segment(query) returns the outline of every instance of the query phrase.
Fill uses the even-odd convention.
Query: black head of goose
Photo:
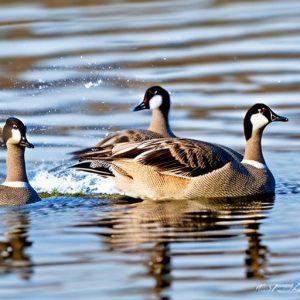
[[[140,198],[161,199],[184,199],[230,197],[239,197],[262,194],[273,194],[275,190],[275,179],[266,165],[262,152],[261,145],[262,134],[265,127],[272,122],[281,121],[285,122],[289,119],[277,115],[267,106],[263,104],[257,104],[249,109],[244,119],[244,128],[246,140],[245,153],[244,158],[228,147],[189,139],[173,139],[167,138],[148,140],[150,141],[126,143],[118,145],[113,148],[111,157],[107,158],[111,163],[107,174],[114,176],[118,187],[129,196]],[[95,159],[96,155],[86,155],[87,159]],[[97,159],[101,159],[101,151],[99,151]]]
[[[171,104],[169,92],[160,86],[152,86],[146,90],[144,97],[141,103],[134,107],[133,111],[145,110],[143,109],[148,109],[152,110],[152,117],[151,122],[148,128],[148,130],[158,133],[165,137],[175,137],[175,136],[170,127],[169,122],[169,113]]]
[[[18,118],[14,118],[7,119],[2,132],[3,141],[7,149],[7,157],[6,159],[7,173],[5,181],[0,186],[0,205],[18,205],[35,202],[41,200],[29,183],[27,176],[26,170],[24,152],[25,154],[25,148],[34,148],[33,144],[28,141],[26,135],[26,127]]]
[[[245,149],[244,158],[242,162],[245,163],[257,165],[260,164],[265,164],[265,162],[262,151],[261,142],[263,132],[267,125],[273,122],[279,122],[277,121],[285,122],[289,120],[285,117],[279,116],[270,108],[266,104],[258,103],[251,107],[246,114],[244,120],[244,132],[246,141],[246,145]]]
[[[132,129],[119,131],[111,134],[106,137],[97,143],[94,147],[99,147],[103,148],[107,150],[113,148],[116,144],[125,142],[142,141],[155,138],[168,137],[176,137],[171,130],[169,124],[168,116],[170,108],[170,98],[169,94],[166,90],[159,86],[154,86],[147,89],[144,96],[143,101],[134,107],[133,111],[138,111],[148,109],[152,110],[152,118],[149,126],[147,130],[141,129]]]

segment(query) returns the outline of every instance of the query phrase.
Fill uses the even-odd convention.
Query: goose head
[[[248,110],[245,116],[244,121],[244,129],[246,140],[250,139],[252,135],[255,131],[259,131],[262,132],[267,125],[273,122],[281,121],[282,122],[287,122],[288,118],[281,116],[277,115],[271,108],[266,105],[261,103],[257,103]]]
[[[146,109],[150,109],[152,110],[157,109],[161,110],[164,114],[168,114],[168,113],[170,109],[170,96],[168,92],[160,86],[152,86],[146,90],[144,97],[141,103],[134,107],[133,111],[137,111]]]
[[[21,147],[35,148],[34,147],[34,145],[28,142],[26,135],[26,127],[19,119],[11,117],[7,119],[5,124],[3,128],[3,141],[6,146],[11,145],[15,145]]]

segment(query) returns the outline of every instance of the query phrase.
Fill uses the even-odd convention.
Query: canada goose
[[[238,197],[261,194],[273,194],[275,190],[275,179],[266,165],[262,152],[261,141],[263,130],[269,123],[277,121],[288,121],[288,119],[277,115],[267,106],[263,104],[256,104],[248,110],[244,119],[244,130],[246,141],[244,157],[229,148],[215,144],[187,139],[179,139],[167,138],[148,140],[148,141],[119,144],[113,148],[111,157],[105,159],[112,163],[106,170],[106,176],[114,176],[118,188],[130,196],[139,198],[162,199],[192,199],[202,197],[206,198],[229,197]],[[101,150],[87,153],[86,158],[97,160],[101,159]]]
[[[31,186],[27,178],[24,154],[25,152],[25,147],[34,148],[32,144],[27,141],[26,134],[26,128],[20,120],[16,118],[7,119],[2,132],[3,137],[3,141],[7,148],[7,156],[6,160],[7,170],[6,180],[0,186],[0,205],[21,205],[27,203],[32,203],[40,200],[39,196]]]
[[[148,109],[152,110],[152,116],[150,124],[147,130],[141,129],[132,129],[119,131],[109,135],[97,143],[94,147],[73,153],[81,160],[85,159],[85,154],[88,150],[92,150],[96,147],[103,150],[107,156],[111,156],[111,149],[116,145],[120,143],[127,142],[143,141],[151,139],[167,137],[175,137],[175,136],[170,127],[168,117],[171,103],[170,102],[170,95],[165,89],[159,86],[152,86],[146,90],[143,100],[138,105],[134,107],[133,111]],[[99,168],[94,168],[95,163],[85,162],[83,163],[79,163],[73,166],[75,168],[83,171],[99,173]],[[107,167],[108,162],[98,161],[96,166],[101,168],[101,166]]]

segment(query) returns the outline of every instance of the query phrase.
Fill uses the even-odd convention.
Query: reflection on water
[[[123,198],[108,201],[99,199],[62,198],[57,197],[21,209],[1,210],[0,226],[3,236],[1,240],[0,293],[7,300],[11,294],[14,299],[34,299],[42,289],[45,299],[52,299],[57,296],[68,299],[82,299],[87,296],[94,300],[99,296],[112,299],[121,297],[128,299],[152,298],[157,299],[197,299],[200,294],[213,299],[231,299],[243,293],[247,297],[256,293],[257,286],[271,278],[275,284],[284,282],[295,283],[295,276],[299,270],[299,225],[294,216],[299,213],[294,209],[286,211],[286,204],[278,199],[264,197],[235,199],[164,201],[134,201]]]
[[[30,280],[33,270],[30,256],[26,253],[26,249],[32,245],[32,243],[28,238],[27,228],[29,227],[30,223],[30,217],[26,214],[21,214],[17,212],[11,212],[4,216],[3,240],[0,241],[0,268],[2,275],[6,275],[10,273],[17,272],[22,280]]]
[[[241,256],[244,261],[243,273],[245,278],[265,279],[268,275],[268,248],[264,244],[260,229],[261,220],[267,217],[268,210],[272,208],[274,198],[262,198],[223,199],[209,200],[205,199],[197,200],[167,201],[145,201],[132,204],[123,204],[115,205],[117,210],[98,220],[77,225],[81,227],[102,227],[110,229],[105,234],[105,244],[113,251],[143,255],[142,263],[148,270],[146,276],[152,276],[155,282],[155,289],[158,293],[178,281],[196,281],[211,280],[226,281],[231,277],[230,270],[239,269],[232,257]],[[221,241],[226,244],[225,239],[237,239],[245,243],[245,249],[228,249],[216,246],[212,248],[202,248],[201,244],[208,245],[212,243],[217,244]],[[194,261],[193,265],[176,266],[173,262],[179,256],[181,260],[190,258]],[[212,258],[223,256],[222,265],[216,265]],[[189,244],[196,245],[195,249],[189,247]],[[231,280],[238,279],[234,274]],[[190,275],[190,270],[195,275]]]

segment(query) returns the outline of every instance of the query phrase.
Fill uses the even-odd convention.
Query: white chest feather
[[[29,183],[28,182],[16,181],[10,181],[6,182],[6,181],[1,184],[4,186],[5,186],[17,188],[27,188],[31,187]]]
[[[266,165],[260,162],[253,160],[251,160],[243,159],[241,163],[244,164],[252,165],[254,167],[258,169],[265,169],[267,168]]]

